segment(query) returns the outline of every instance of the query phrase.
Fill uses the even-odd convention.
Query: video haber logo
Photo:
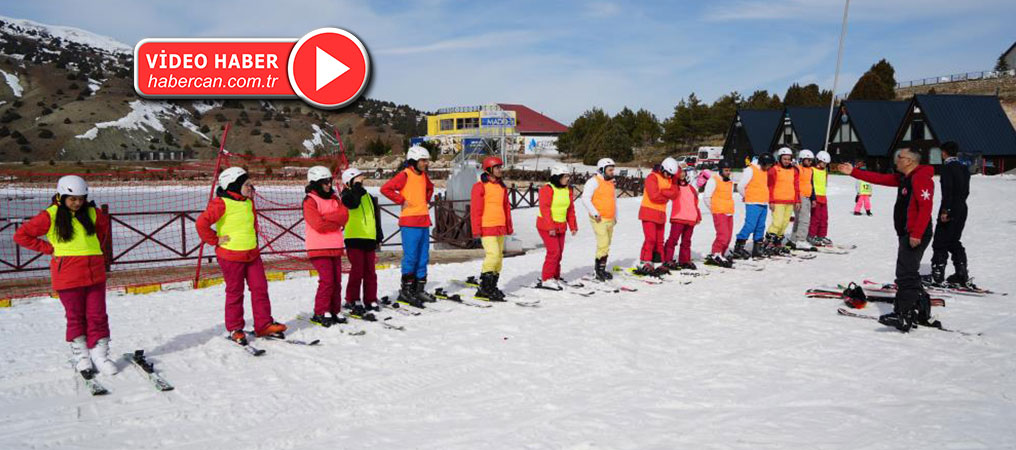
[[[326,109],[340,108],[356,100],[366,88],[370,72],[369,57],[365,47],[353,34],[339,28],[320,28],[298,39],[250,38],[198,39],[189,38],[169,39],[143,39],[134,48],[134,82],[136,93],[145,98],[284,98],[297,97],[314,106]]]

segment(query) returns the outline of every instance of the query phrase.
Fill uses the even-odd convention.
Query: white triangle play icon
[[[323,87],[349,70],[351,69],[320,48],[316,46],[316,59],[315,63],[316,71],[316,86],[315,90],[319,90]]]

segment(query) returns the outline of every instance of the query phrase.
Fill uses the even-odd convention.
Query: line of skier
[[[645,234],[636,275],[659,276],[672,270],[695,269],[690,250],[694,229],[702,220],[700,201],[710,214],[717,234],[704,264],[731,267],[736,259],[760,258],[789,251],[829,245],[826,191],[829,153],[800,150],[796,164],[790,148],[780,148],[774,157],[765,153],[749,164],[734,184],[729,163],[721,162],[717,171],[693,177],[672,158],[667,158],[646,177],[638,216]],[[384,236],[378,199],[363,188],[367,175],[354,167],[341,173],[342,193],[336,191],[332,172],[323,165],[309,168],[303,206],[306,251],[319,276],[310,322],[327,327],[347,321],[344,314],[366,319],[380,309],[375,261]],[[105,302],[106,271],[103,250],[110,237],[110,219],[88,199],[89,185],[79,176],[61,177],[52,204],[18,229],[13,240],[25,248],[51,255],[51,283],[66,311],[67,335],[76,369],[116,373],[117,367],[108,356],[110,335]],[[225,326],[231,340],[245,346],[244,286],[250,291],[255,336],[281,335],[288,327],[272,318],[265,268],[259,251],[253,181],[241,167],[230,167],[218,174],[216,194],[195,222],[201,241],[213,247],[225,282]],[[607,264],[618,215],[614,161],[605,157],[597,162],[597,174],[586,181],[580,199],[575,196],[570,173],[563,165],[552,168],[548,182],[540,190],[536,226],[547,250],[538,285],[561,290],[561,262],[567,234],[578,233],[575,203],[581,203],[596,237],[594,280],[605,283],[613,278]],[[425,148],[414,146],[408,150],[404,168],[382,186],[380,193],[401,207],[398,223],[402,239],[401,281],[397,301],[419,308],[437,299],[427,291],[430,235],[430,205],[435,188],[428,176],[430,156]],[[471,233],[480,241],[485,252],[475,297],[491,301],[505,301],[505,293],[498,288],[506,237],[515,232],[501,158],[490,156],[482,161],[482,175],[472,188],[470,202]],[[965,219],[969,179],[955,158],[955,149],[944,145],[947,158],[943,183],[947,193],[940,214],[933,261],[933,281],[942,283],[946,258],[951,253],[958,272],[948,282],[967,282],[966,256],[959,239]],[[730,251],[736,193],[745,205],[745,220]],[[341,256],[348,258],[351,268],[343,297]],[[856,170],[852,174],[865,181],[888,184],[887,180],[861,176]],[[786,233],[791,216],[795,218],[789,237]],[[747,248],[748,238],[754,238],[750,252]],[[668,221],[671,233],[664,238]]]

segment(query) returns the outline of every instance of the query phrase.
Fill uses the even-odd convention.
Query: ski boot
[[[856,211],[852,214],[855,216],[860,216],[862,215],[861,212],[857,211]]]
[[[331,319],[322,314],[321,315],[315,314],[310,318],[310,322],[317,325],[328,328],[334,323]]]
[[[635,269],[633,272],[635,275],[644,276],[658,277],[657,272],[652,263],[643,261],[640,267]]]
[[[606,264],[607,256],[595,260],[595,276],[598,281],[603,282],[607,282],[613,278],[612,274],[606,269]]]
[[[376,321],[376,317],[373,313],[368,311],[365,307],[359,304],[355,304],[350,308],[350,312],[349,314],[362,320],[369,321]]]
[[[340,313],[332,313],[329,320],[331,321],[333,325],[346,324],[347,322],[347,318],[345,317]]]
[[[271,335],[282,335],[287,330],[287,326],[276,322],[272,322],[260,330],[256,330],[255,335],[258,337],[263,337]]]
[[[417,308],[425,308],[423,301],[416,296],[416,279],[414,275],[410,274],[403,274],[401,281],[401,286],[398,295],[397,301]]]
[[[365,301],[364,300],[363,305],[366,311],[373,312],[378,312],[380,311],[380,307],[377,300],[373,300],[371,301]]]
[[[883,315],[878,318],[878,322],[889,327],[893,327],[902,332],[907,333],[914,325],[913,314],[911,311],[899,312],[894,312]]]
[[[246,333],[242,330],[235,330],[230,332],[229,339],[238,344],[244,346],[248,345],[248,341],[246,337]]]
[[[752,254],[745,249],[746,240],[739,239],[735,242],[735,246],[732,252],[732,258],[739,259],[748,259],[752,257]]]
[[[665,262],[660,266],[665,268],[670,272],[677,271],[681,270],[681,267],[679,263],[675,260],[672,260]]]
[[[87,348],[85,335],[74,338],[70,343],[70,345],[72,352],[72,361],[74,362],[75,370],[79,372],[94,369],[94,366],[92,362]]]
[[[109,338],[102,338],[98,340],[93,348],[88,351],[95,368],[101,373],[108,375],[116,374],[119,370],[114,362],[109,357]]]
[[[500,301],[505,301],[506,295],[498,286],[500,277],[500,272],[494,272],[493,277],[491,288],[499,300]]]
[[[428,303],[433,303],[438,300],[431,294],[426,291],[427,277],[422,277],[417,280],[416,289],[416,296],[422,301]]]
[[[711,254],[706,257],[704,261],[704,265],[708,266],[725,267],[722,261],[722,256],[715,254]]]
[[[946,265],[939,263],[937,264],[932,264],[932,270],[930,278],[930,284],[934,286],[945,286],[945,273]]]
[[[873,216],[872,212],[869,210],[867,210],[866,213],[866,215],[870,217]]]
[[[955,273],[946,278],[945,281],[948,285],[962,287],[966,287],[970,280],[965,263],[958,263],[954,262]]]
[[[678,264],[679,271],[680,270],[689,270],[693,271],[697,270],[697,266],[692,262],[688,261],[690,262],[682,263]]]
[[[750,255],[750,258],[755,260],[767,258],[768,256],[766,253],[764,248],[765,246],[762,240],[755,240],[753,246],[752,251]]]

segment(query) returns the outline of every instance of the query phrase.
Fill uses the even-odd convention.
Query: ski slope
[[[630,284],[640,290],[630,294],[597,294],[588,298],[521,288],[539,276],[543,250],[505,260],[506,291],[543,300],[539,309],[500,304],[485,310],[442,301],[418,317],[392,316],[407,329],[401,332],[362,322],[325,330],[294,318],[310,310],[316,281],[306,278],[270,283],[275,319],[289,324],[292,338],[323,340],[319,348],[255,341],[268,354],[255,359],[223,338],[223,287],[132,296],[111,295],[108,300],[114,354],[142,348],[177,390],[160,394],[129,366],[116,376],[99,376],[111,395],[90,398],[69,369],[62,308],[57,300],[47,298],[0,311],[0,448],[232,448],[255,449],[326,448],[518,449],[823,448],[1010,448],[1016,445],[1016,357],[1016,296],[954,297],[936,311],[947,327],[985,333],[973,338],[923,328],[905,336],[873,322],[836,316],[836,300],[806,299],[805,288],[868,278],[891,281],[896,243],[891,223],[894,189],[874,188],[874,217],[853,217],[853,179],[830,177],[830,231],[834,241],[859,245],[849,256],[823,254],[810,261],[769,261],[762,272],[713,273],[688,285]],[[1016,224],[1016,177],[974,177],[965,239],[973,275],[982,286],[1015,293],[1016,243],[1010,238]],[[636,217],[639,199],[622,199],[611,263],[632,264],[643,238]],[[590,272],[595,243],[587,221],[582,219],[578,236],[568,238],[562,273],[570,280]],[[479,262],[431,266],[432,285],[478,272]],[[515,213],[517,237],[530,243],[536,239],[534,209]],[[693,250],[697,259],[707,252],[714,233],[708,216],[695,231]],[[397,268],[379,273],[383,293],[397,289]],[[345,334],[358,328],[368,331],[363,337]],[[877,304],[862,312],[878,314]]]

